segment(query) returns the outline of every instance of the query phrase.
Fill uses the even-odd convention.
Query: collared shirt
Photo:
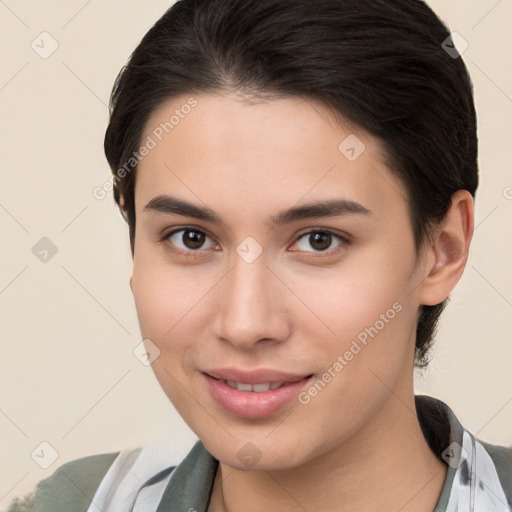
[[[75,510],[94,512],[207,512],[209,502],[219,462],[207,450],[199,440],[182,461],[173,465],[161,447],[154,446],[78,459],[62,466],[49,478],[39,483],[35,499],[25,510],[37,512],[71,512]],[[415,397],[417,413],[422,430],[432,451],[447,463],[448,467],[445,481],[434,512],[512,512],[512,449],[494,445],[479,440],[463,427],[449,407],[441,401],[427,396],[420,395]]]

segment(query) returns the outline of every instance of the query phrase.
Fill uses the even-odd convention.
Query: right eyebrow
[[[169,214],[175,214],[184,216],[193,217],[197,219],[219,224],[222,223],[221,218],[212,210],[206,207],[200,207],[186,201],[181,200],[169,195],[159,195],[150,200],[144,208],[143,212],[153,212]]]

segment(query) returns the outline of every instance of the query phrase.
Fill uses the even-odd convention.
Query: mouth
[[[312,374],[305,375],[289,374],[281,372],[264,370],[247,372],[231,369],[203,372],[211,396],[224,411],[241,418],[253,419],[267,417],[279,411],[292,401],[308,383],[313,376]]]
[[[216,379],[219,380],[233,389],[244,392],[257,392],[259,393],[280,388],[281,387],[287,383],[263,383],[255,384],[245,383],[241,383],[229,380],[221,379]]]

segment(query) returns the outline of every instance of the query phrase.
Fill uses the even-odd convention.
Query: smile
[[[267,417],[279,411],[295,399],[300,391],[306,387],[313,375],[301,376],[266,371],[252,372],[243,372],[232,370],[203,373],[210,395],[223,410],[235,416],[250,419]]]
[[[222,379],[220,380],[229,386],[234,389],[245,392],[263,392],[276,389],[282,386],[284,383],[263,383],[257,384],[241,383],[228,380]]]

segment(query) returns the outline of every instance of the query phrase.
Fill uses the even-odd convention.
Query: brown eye
[[[315,233],[309,235],[309,242],[312,247],[317,250],[322,251],[326,250],[330,245],[332,241],[332,236],[327,233]]]
[[[348,242],[341,236],[327,231],[311,231],[299,237],[295,245],[297,246],[300,251],[312,253],[319,252],[334,252],[329,249],[336,249]],[[337,244],[333,244],[337,241]]]
[[[190,249],[198,249],[204,244],[205,236],[203,233],[197,232],[195,231],[185,230],[182,236],[182,240],[185,246]]]
[[[170,241],[172,245],[176,246],[180,250],[184,252],[191,251],[196,251],[204,248],[205,242],[209,241],[209,237],[204,233],[196,229],[184,228],[175,231],[166,236],[165,238]],[[213,242],[210,241],[210,247],[214,246]]]

